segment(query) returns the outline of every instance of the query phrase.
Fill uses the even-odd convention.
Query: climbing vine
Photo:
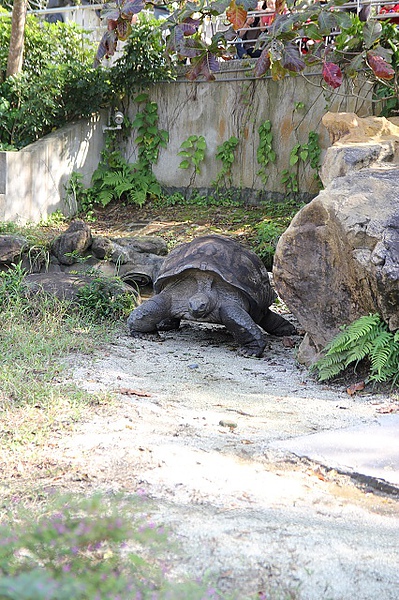
[[[160,148],[165,148],[169,139],[168,132],[158,128],[158,107],[156,103],[149,100],[148,94],[142,93],[134,99],[137,104],[143,107],[138,110],[132,123],[128,123],[126,118],[124,124],[127,130],[134,128],[138,131],[135,140],[138,150],[138,159],[136,163],[128,163],[116,146],[117,139],[115,131],[108,131],[105,148],[102,152],[100,163],[92,175],[91,186],[85,190],[79,174],[73,173],[66,189],[68,197],[75,201],[78,211],[89,215],[95,205],[104,207],[113,201],[120,201],[141,206],[145,203],[148,197],[159,197],[163,194],[161,187],[153,173],[152,167],[158,160]]]
[[[137,136],[134,140],[138,147],[138,154],[139,162],[146,165],[150,168],[152,164],[158,163],[159,151],[161,147],[166,148],[169,139],[169,135],[167,131],[158,129],[158,107],[156,103],[149,100],[149,95],[143,92],[134,99],[136,103],[143,106],[141,110],[137,112],[131,126],[137,129]]]
[[[203,136],[191,135],[181,145],[181,150],[177,153],[184,158],[179,164],[179,168],[184,169],[194,168],[193,179],[196,174],[200,174],[200,166],[204,159],[207,146],[205,138]]]
[[[259,144],[257,150],[257,161],[261,168],[257,173],[260,177],[264,186],[268,179],[267,168],[269,164],[275,162],[277,156],[275,151],[273,150],[272,145],[273,140],[272,125],[270,120],[266,120],[258,129],[259,137]]]
[[[321,149],[319,145],[319,138],[317,133],[311,130],[308,135],[308,142],[304,144],[295,144],[290,153],[289,161],[290,167],[299,166],[300,163],[309,163],[310,167],[316,171],[314,178],[321,184],[319,176]],[[299,192],[299,188],[298,173],[289,169],[282,170],[281,182],[284,187],[286,195],[290,197],[295,197]]]
[[[238,137],[232,136],[216,148],[216,158],[222,161],[222,167],[213,183],[214,187],[218,187],[223,180],[225,187],[232,185],[232,168],[235,158],[235,151],[239,142]]]

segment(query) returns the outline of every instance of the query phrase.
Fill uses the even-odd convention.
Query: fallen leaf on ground
[[[381,407],[376,409],[376,412],[383,414],[396,413],[398,413],[399,411],[399,404],[389,404],[391,405]]]
[[[346,389],[348,390],[346,390],[349,395],[353,395],[356,394],[357,391],[360,391],[364,389],[365,388],[365,384],[364,381],[363,381],[353,384]]]
[[[293,348],[295,345],[295,341],[290,337],[283,337],[282,342],[284,347],[289,348]]]
[[[141,397],[151,397],[151,394],[149,393],[138,390],[136,390],[128,388],[120,388],[119,391],[120,394],[127,395],[133,395]]]

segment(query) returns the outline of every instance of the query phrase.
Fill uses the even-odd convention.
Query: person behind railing
[[[247,18],[245,24],[238,32],[239,37],[237,45],[237,52],[238,58],[242,58],[246,57],[255,58],[259,57],[261,53],[260,49],[255,49],[257,39],[261,32],[265,30],[265,26],[261,22],[261,17],[251,13]],[[258,2],[257,11],[263,11],[266,7],[266,2],[262,1],[263,2]]]
[[[273,22],[276,16],[276,4],[275,0],[268,0],[265,2],[263,2],[262,9],[262,13],[260,16],[260,20],[263,27],[266,28],[270,26]]]

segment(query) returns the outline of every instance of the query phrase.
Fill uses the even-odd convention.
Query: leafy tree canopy
[[[257,43],[261,53],[254,68],[254,75],[259,78],[270,72],[274,80],[278,80],[289,74],[297,75],[310,67],[320,66],[325,84],[331,88],[338,88],[343,83],[343,74],[353,77],[362,70],[378,80],[388,82],[394,78],[395,70],[391,65],[394,49],[387,44],[383,45],[384,25],[374,18],[362,23],[356,15],[350,14],[341,8],[345,0],[313,1],[276,0],[276,18],[270,27],[260,35]],[[245,23],[248,12],[256,9],[257,0],[198,0],[179,3],[178,9],[171,10],[177,4],[170,4],[171,11],[167,19],[159,26],[163,29],[166,42],[166,53],[171,59],[184,60],[189,59],[191,66],[186,76],[192,80],[202,77],[209,81],[213,80],[220,65],[219,59],[230,53],[232,46],[228,44],[236,37],[236,33]],[[114,54],[118,40],[124,40],[129,36],[132,26],[132,18],[145,8],[158,6],[156,2],[147,3],[143,0],[118,0],[105,6],[102,15],[107,22],[107,30],[99,46],[96,60],[98,65],[103,58]],[[197,32],[204,19],[223,14],[229,26],[225,31],[216,33],[208,44]],[[349,36],[341,36],[337,43],[331,44],[331,31],[347,32],[352,28],[356,30]],[[306,54],[301,54],[298,49],[298,42],[301,38],[308,41]]]

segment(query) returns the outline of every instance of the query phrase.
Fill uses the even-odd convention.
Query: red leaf
[[[107,28],[110,32],[111,31],[117,28],[118,24],[118,22],[117,20],[109,19],[107,24]]]
[[[131,0],[122,4],[121,12],[124,17],[130,18],[135,14],[137,14],[143,10],[145,6],[145,2],[142,0]]]
[[[254,73],[255,77],[261,77],[267,72],[270,67],[271,61],[270,62],[270,57],[269,48],[265,48],[262,52],[256,64],[254,69]]]
[[[381,56],[372,52],[368,52],[367,55],[368,62],[370,66],[376,77],[382,79],[389,80],[393,78],[395,74],[394,70]]]
[[[116,49],[117,43],[117,37],[116,30],[107,30],[104,34],[99,44],[94,62],[94,66],[99,66],[100,62],[104,57],[108,58],[113,55]]]
[[[128,38],[132,30],[131,24],[125,20],[122,19],[118,21],[117,27],[117,31],[118,39],[122,41],[126,41]]]
[[[334,63],[330,62],[325,62],[323,66],[323,72],[322,70],[323,77],[327,84],[333,88],[337,88],[341,86],[343,79],[342,73],[340,67]]]
[[[298,47],[293,43],[289,43],[285,45],[282,62],[282,66],[286,69],[293,72],[299,72],[305,69],[306,65],[304,61],[300,56],[298,52]]]
[[[189,17],[182,22],[179,25],[183,32],[185,36],[189,36],[194,34],[197,32],[199,25],[200,27],[201,21],[199,20],[195,20],[190,17]]]
[[[201,75],[203,75],[207,81],[212,81],[216,79],[213,73],[219,71],[220,66],[215,56],[208,52],[201,57],[202,58],[197,59],[191,68],[186,75],[187,78],[192,81],[196,79]]]
[[[235,0],[232,0],[229,7],[226,11],[226,15],[229,21],[233,26],[235,30],[237,30],[243,27],[246,21],[247,15],[247,11],[241,6],[237,6]]]

